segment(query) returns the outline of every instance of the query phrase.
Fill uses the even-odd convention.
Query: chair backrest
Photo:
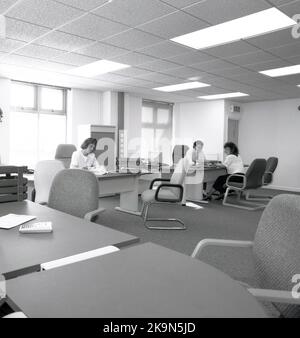
[[[184,183],[187,173],[185,165],[185,159],[181,159],[176,166],[170,182],[172,184],[180,185],[184,187]],[[175,195],[179,197],[179,190],[175,188],[170,188],[170,189]]]
[[[185,157],[186,154],[189,149],[189,147],[185,145],[176,145],[173,150],[172,158],[173,160],[173,164],[176,165],[181,159]]]
[[[264,183],[267,184],[271,184],[273,180],[273,175],[278,167],[279,159],[275,157],[272,157],[268,159],[267,162],[266,172],[264,176]]]
[[[57,173],[65,169],[63,163],[57,160],[51,160],[45,161],[38,162],[35,169],[34,178],[34,182],[36,194],[35,201],[37,203],[48,203],[49,195],[52,183]]]
[[[266,171],[266,167],[267,163],[265,159],[257,159],[252,162],[252,163],[246,173],[247,183],[246,189],[256,189],[263,186],[263,178]]]
[[[72,156],[73,154],[77,149],[76,149],[75,145],[69,144],[60,144],[62,145],[58,145],[55,156],[55,159],[61,161],[66,169],[70,168]]]
[[[257,279],[260,287],[264,289],[291,291],[294,285],[292,281],[293,276],[300,273],[300,196],[292,195],[279,195],[272,200],[265,210],[259,224],[254,243],[254,255],[256,266]],[[284,316],[300,316],[300,306],[283,306],[278,307]]]
[[[70,169],[68,170],[64,170],[58,173],[54,179],[51,187],[48,205],[51,208],[79,217],[83,218],[87,213],[98,209],[99,187],[97,178],[92,172],[75,169]]]

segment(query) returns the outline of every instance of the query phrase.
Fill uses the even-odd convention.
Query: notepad
[[[36,219],[36,216],[21,215],[13,214],[8,214],[8,215],[1,217],[0,218],[0,229],[4,229],[8,230],[18,226],[22,224],[26,223],[34,219]]]

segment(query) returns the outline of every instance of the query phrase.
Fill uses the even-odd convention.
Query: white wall
[[[4,115],[2,124],[1,122],[0,125],[0,159],[2,163],[9,163],[9,123],[10,101],[10,84],[11,84],[10,80],[4,79],[0,79],[0,106],[3,111]]]
[[[219,101],[197,102],[176,104],[174,110],[174,133],[175,143],[180,144],[186,144],[191,147],[194,141],[199,140],[203,140],[205,144],[204,152],[209,155],[217,154],[219,160],[223,160],[223,149],[226,127],[225,105],[223,100]]]
[[[68,117],[68,141],[78,146],[83,140],[78,140],[78,126],[86,124],[101,124],[101,92],[92,91],[76,89],[73,89],[69,98],[70,102],[69,112]]]
[[[101,125],[117,126],[118,124],[118,92],[107,91],[102,93],[101,98]]]
[[[239,145],[241,153],[245,163],[249,163],[256,158],[267,158],[271,156],[277,156],[279,159],[279,166],[275,176],[274,184],[274,188],[294,191],[300,191],[300,144],[299,140],[300,134],[300,113],[298,109],[300,105],[300,99],[294,99],[292,100],[272,101],[243,104],[242,116],[240,122]]]

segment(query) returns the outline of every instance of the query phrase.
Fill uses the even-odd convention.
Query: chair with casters
[[[60,144],[62,145],[58,145],[57,150],[56,148],[55,160],[58,160],[62,162],[65,168],[65,169],[69,169],[71,164],[71,161],[73,153],[77,150],[75,146],[76,145],[68,144]]]
[[[243,250],[250,248],[251,255],[254,263],[254,274],[255,286],[251,285],[245,286],[251,294],[259,300],[269,305],[272,304],[276,310],[277,314],[283,317],[293,317],[300,318],[300,294],[293,291],[299,282],[300,278],[300,262],[299,258],[300,252],[300,233],[299,229],[300,219],[300,197],[295,195],[278,195],[269,203],[262,216],[253,242],[249,242],[230,240],[219,240],[207,239],[200,242],[195,249],[192,255],[193,258],[203,259],[205,252],[210,246],[214,249],[214,253],[218,250],[223,250],[220,254],[221,261],[220,266],[226,265],[227,261],[223,261],[226,255],[222,254],[226,247],[232,247],[234,252],[239,248]]]
[[[40,204],[45,205],[48,203],[49,195],[52,183],[57,173],[65,169],[61,161],[53,160],[43,161],[37,163],[34,173],[34,183],[35,189],[34,187],[33,197],[34,195],[33,201]]]
[[[263,177],[263,186],[266,187],[272,184],[274,179],[274,174],[278,166],[279,160],[278,158],[274,157],[270,157],[267,161],[266,171]],[[251,194],[249,194],[248,199],[250,201],[268,201],[274,197],[275,196],[269,196],[261,195],[255,196]]]
[[[180,160],[185,157],[186,153],[188,152],[189,148],[187,145],[176,145],[173,150],[172,158],[173,160],[173,165],[177,165]]]
[[[142,208],[141,215],[144,221],[144,225],[149,229],[156,230],[185,230],[186,226],[182,220],[173,218],[149,218],[149,213],[150,207],[154,204],[172,204],[176,205],[181,204],[184,196],[184,181],[186,176],[186,172],[184,166],[184,159],[181,159],[177,165],[171,179],[157,179],[153,180],[150,186],[150,189],[143,192],[142,197],[143,206]],[[159,226],[149,225],[149,222],[160,222],[177,223],[180,225],[174,226]],[[156,183],[161,183],[156,187]]]
[[[263,179],[266,169],[267,163],[265,159],[256,159],[251,165],[247,171],[245,175],[238,174],[234,174],[228,177],[226,184],[227,188],[223,202],[223,205],[247,210],[258,210],[266,207],[266,204],[254,204],[249,202],[241,201],[242,194],[246,193],[246,201],[250,199],[249,198],[250,190],[255,190],[261,188],[263,185]],[[238,203],[233,203],[228,201],[231,190],[237,192],[238,196]]]
[[[83,218],[89,221],[92,221],[102,212],[106,210],[99,207],[99,187],[97,178],[92,172],[75,169],[66,169],[59,172],[54,179],[51,187],[49,196],[48,207],[52,208],[77,217]]]

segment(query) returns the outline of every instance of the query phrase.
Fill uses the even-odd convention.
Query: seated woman
[[[99,164],[96,158],[95,153],[96,148],[97,144],[97,140],[93,138],[88,138],[90,139],[85,140],[81,146],[81,150],[74,152],[72,156],[71,164],[70,168],[73,169],[79,169],[95,171],[103,174],[107,173],[107,171],[105,167],[100,165]]]
[[[220,176],[216,181],[204,200],[211,200],[214,193],[219,192],[220,196],[217,199],[222,199],[226,191],[226,184],[228,177],[234,174],[240,174],[245,175],[244,166],[241,156],[240,158],[238,147],[232,142],[229,142],[224,145],[225,154],[227,155],[225,160],[223,164],[227,170],[227,175]]]

